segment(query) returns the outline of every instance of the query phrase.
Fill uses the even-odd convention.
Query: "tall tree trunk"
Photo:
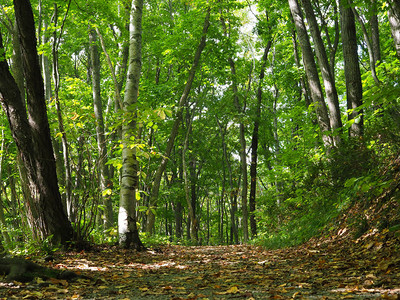
[[[362,103],[362,82],[357,50],[358,47],[354,15],[346,0],[342,0],[340,7],[342,42],[344,65],[346,84],[347,108],[349,111],[348,118],[353,122],[349,130],[350,137],[363,136],[363,117],[362,112],[359,108]]]
[[[393,0],[389,2],[389,8],[388,13],[389,21],[393,39],[396,52],[399,59],[400,59],[400,0]]]
[[[231,236],[230,240],[232,244],[233,242],[238,245],[238,237],[237,218],[236,214],[237,210],[237,206],[238,188],[234,187],[232,170],[230,162],[228,157],[228,153],[226,141],[225,137],[226,135],[227,127],[225,124],[223,127],[217,116],[215,116],[217,124],[219,128],[220,133],[223,152],[223,163],[226,167],[228,171],[230,190],[229,196],[230,202],[230,216],[231,224],[230,228]]]
[[[319,126],[324,144],[327,147],[331,147],[332,143],[331,135],[331,128],[326,106],[324,101],[323,94],[318,72],[306,27],[304,23],[303,16],[299,5],[298,0],[288,0],[291,12],[295,25],[299,41],[303,54],[303,60],[311,94],[312,101],[313,100]]]
[[[163,157],[154,177],[153,184],[150,197],[150,206],[155,207],[157,204],[158,197],[161,181],[162,175],[166,168],[167,163],[171,154],[175,139],[178,132],[179,126],[182,120],[183,110],[185,106],[187,100],[195,77],[196,70],[200,62],[201,54],[204,49],[206,45],[206,35],[208,30],[210,17],[210,7],[207,12],[205,17],[201,39],[196,51],[193,62],[188,74],[188,78],[179,102],[177,108],[178,109],[175,118],[174,124],[168,139],[165,151]],[[148,220],[146,232],[152,233],[154,228],[155,216],[151,211],[148,216]]]
[[[3,189],[2,172],[3,174],[3,163],[5,151],[5,144],[6,140],[4,137],[4,129],[2,129],[1,132],[1,138],[0,159],[0,224],[1,228],[0,232],[3,237],[4,241],[5,244],[7,248],[11,246],[11,240],[9,235],[7,231],[7,226],[4,213],[3,200],[1,196]],[[3,230],[6,229],[5,231]]]
[[[40,62],[42,69],[43,78],[44,82],[45,96],[46,101],[50,101],[52,95],[51,84],[51,74],[49,58],[46,53],[42,53],[40,57]],[[42,45],[46,44],[49,40],[47,33],[48,28],[48,24],[46,20],[43,20],[43,24],[44,30],[43,34],[41,31],[42,24],[38,24],[38,38],[42,40],[41,41]],[[42,2],[43,1],[39,0],[39,13],[40,19],[44,18],[43,17]]]
[[[105,191],[111,187],[111,182],[109,178],[109,171],[107,163],[107,145],[105,139],[105,132],[103,114],[103,108],[101,96],[100,77],[100,60],[97,43],[97,35],[95,30],[91,29],[89,32],[89,39],[91,56],[91,60],[93,101],[94,113],[96,120],[96,131],[99,159],[98,157],[98,162],[100,181],[100,191],[102,192],[103,204],[105,208],[104,213],[104,229],[107,230],[113,225],[113,214],[111,198],[111,193],[105,193]]]
[[[198,240],[198,236],[197,232],[198,226],[198,221],[196,217],[195,206],[193,202],[191,191],[193,194],[193,186],[192,188],[188,176],[188,164],[186,160],[186,155],[188,151],[190,134],[191,134],[192,122],[194,116],[190,116],[190,113],[187,114],[189,119],[187,123],[187,130],[183,146],[182,154],[182,158],[183,176],[184,182],[185,196],[188,208],[188,212],[190,220],[190,237],[197,246]]]
[[[304,97],[305,103],[307,108],[311,105],[310,94],[305,75],[301,75],[299,82],[301,90],[300,95],[300,100],[302,94]],[[293,30],[292,33],[292,42],[294,53],[294,57],[297,68],[301,68],[301,65],[299,52],[296,34],[295,30]]]
[[[248,205],[247,201],[248,187],[247,162],[246,146],[245,131],[244,121],[240,119],[239,126],[239,136],[240,148],[239,153],[241,170],[242,180],[243,180],[241,192],[242,208],[242,224],[243,242],[246,244],[249,238],[248,225]],[[231,56],[228,60],[230,65],[232,78],[232,86],[234,97],[234,105],[236,108],[238,114],[243,114],[247,106],[244,104],[242,109],[239,99],[239,94],[236,79],[236,72],[235,63]]]
[[[371,39],[374,58],[374,62],[375,64],[379,64],[381,60],[381,56],[380,37],[379,28],[378,15],[377,0],[371,0],[371,7],[369,23],[370,23],[371,35]]]
[[[246,151],[245,128],[244,124],[242,120],[240,120],[239,125],[239,133],[240,147],[239,154],[240,158],[241,174],[243,178],[243,183],[241,192],[242,204],[242,220],[243,242],[245,243],[249,240],[248,223],[249,216],[248,207],[248,201],[247,197],[248,191],[247,159]],[[239,94],[238,87],[236,79],[236,68],[235,63],[232,57],[228,57],[228,60],[230,67],[232,79],[233,103],[236,109],[238,114],[243,114],[246,108],[246,104],[241,105],[239,99]],[[226,37],[229,38],[229,32],[224,19],[221,12],[221,16],[220,20]]]
[[[336,1],[332,1],[333,11],[333,16],[330,17],[327,22],[321,9],[318,0],[315,2],[316,6],[318,14],[319,14],[322,27],[325,33],[329,54],[329,63],[332,76],[333,74],[333,79],[335,82],[335,62],[336,54],[338,47],[340,39],[340,32],[337,9],[337,5]],[[334,21],[334,37],[332,41],[332,39],[328,24],[326,23]]]
[[[250,220],[250,224],[251,234],[253,238],[257,235],[257,228],[255,216],[256,202],[257,173],[258,144],[259,131],[259,127],[261,116],[262,94],[263,81],[265,76],[265,72],[268,55],[273,41],[269,41],[266,46],[264,50],[264,56],[263,54],[261,69],[259,77],[259,82],[257,92],[257,102],[256,113],[253,130],[251,144],[251,157],[250,174],[251,180],[250,187],[249,206]]]
[[[313,39],[315,47],[316,53],[324,84],[325,90],[329,111],[330,123],[331,129],[338,131],[333,135],[333,140],[337,147],[340,143],[340,132],[342,125],[339,103],[338,96],[335,84],[334,75],[331,71],[326,50],[324,45],[316,18],[310,0],[302,0],[302,2],[307,20],[310,28],[311,35]]]
[[[26,82],[28,114],[25,108],[19,89],[9,70],[9,66],[4,58],[4,51],[0,63],[0,100],[9,122],[12,133],[28,175],[29,189],[33,202],[31,206],[27,206],[28,211],[33,217],[32,230],[36,231],[38,237],[43,239],[52,235],[53,242],[65,244],[73,238],[73,229],[64,211],[58,186],[54,156],[49,127],[43,83],[36,46],[35,25],[31,5],[28,0],[14,0],[14,6],[16,19],[18,26],[24,70]],[[0,34],[0,49],[3,50],[2,39]]]
[[[136,137],[137,131],[137,117],[135,105],[137,103],[141,70],[141,65],[142,57],[141,53],[142,47],[142,24],[143,0],[132,0],[132,4],[130,22],[130,38],[129,55],[128,72],[123,105],[124,116],[128,119],[123,122],[122,131],[122,136],[123,148],[122,152],[121,185],[119,209],[118,221],[119,241],[120,245],[126,248],[132,247],[137,250],[143,250],[144,248],[139,236],[136,219],[136,191],[138,184],[138,164],[135,147],[131,145],[132,139]]]
[[[364,37],[365,43],[366,43],[369,56],[369,61],[371,74],[374,80],[377,84],[381,84],[377,76],[376,71],[376,63],[372,41],[369,35],[368,34],[367,29],[363,20],[352,3],[352,0],[348,0],[349,4],[356,19],[360,25]]]
[[[18,32],[18,26],[16,22],[15,21],[14,27],[12,33],[12,43],[13,47],[12,66],[13,76],[19,88],[21,96],[21,98],[25,104],[25,86],[24,82],[23,65],[21,53],[19,37]]]

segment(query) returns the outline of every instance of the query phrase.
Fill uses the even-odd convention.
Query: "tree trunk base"
[[[127,234],[125,243],[122,246],[123,248],[128,249],[133,249],[139,252],[145,251],[147,249],[141,241],[139,235],[138,230],[136,229]]]

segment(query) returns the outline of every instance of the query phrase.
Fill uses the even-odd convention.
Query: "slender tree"
[[[257,90],[257,102],[256,113],[253,130],[251,144],[251,156],[250,175],[251,179],[250,186],[249,207],[250,217],[250,226],[251,232],[253,239],[257,234],[257,226],[255,217],[256,203],[257,174],[258,152],[258,148],[259,130],[261,115],[261,109],[263,94],[263,81],[265,76],[265,72],[267,63],[268,54],[272,45],[272,41],[270,40],[264,50],[264,53],[262,58],[261,69],[259,77],[259,82]]]
[[[119,241],[120,245],[126,248],[132,247],[137,250],[143,250],[144,248],[139,236],[136,217],[136,190],[138,186],[138,163],[136,155],[136,149],[132,142],[137,136],[137,119],[136,106],[139,90],[139,84],[141,72],[142,29],[143,0],[132,0],[130,23],[130,38],[129,55],[128,72],[123,103],[124,120],[122,128],[122,140],[123,144],[122,157],[121,180],[121,186],[118,221]]]
[[[102,193],[103,203],[105,208],[104,211],[104,229],[109,229],[113,224],[113,213],[110,193],[105,193],[106,189],[111,188],[111,182],[109,178],[109,171],[107,163],[107,146],[105,138],[105,128],[103,114],[103,108],[101,94],[100,79],[100,58],[97,43],[97,33],[95,29],[90,29],[89,32],[90,52],[92,76],[92,83],[93,101],[94,113],[96,120],[96,130],[97,142],[99,157],[98,161],[100,180],[100,189]]]
[[[375,64],[379,64],[381,60],[381,56],[380,35],[379,29],[378,12],[378,5],[377,0],[371,0],[371,4],[370,17],[369,21],[371,33],[371,39],[374,58],[374,62]]]

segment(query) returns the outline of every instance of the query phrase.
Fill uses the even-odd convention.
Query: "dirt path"
[[[9,284],[2,283],[0,289],[0,298],[9,299],[174,299],[365,299],[379,298],[384,299],[400,299],[400,256],[396,242],[386,240],[384,235],[371,241],[350,245],[325,245],[305,246],[283,250],[267,251],[259,247],[247,246],[186,247],[180,246],[167,246],[141,253],[122,250],[112,247],[100,247],[93,251],[59,255],[50,263],[52,267],[70,269],[88,276],[93,279],[80,279],[74,282],[52,279],[45,281],[40,279],[28,284],[13,283]]]

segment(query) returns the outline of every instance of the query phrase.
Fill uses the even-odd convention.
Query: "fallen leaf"
[[[239,293],[239,290],[237,286],[234,286],[232,287],[226,291],[224,292],[215,292],[215,294],[220,295],[234,294]]]

